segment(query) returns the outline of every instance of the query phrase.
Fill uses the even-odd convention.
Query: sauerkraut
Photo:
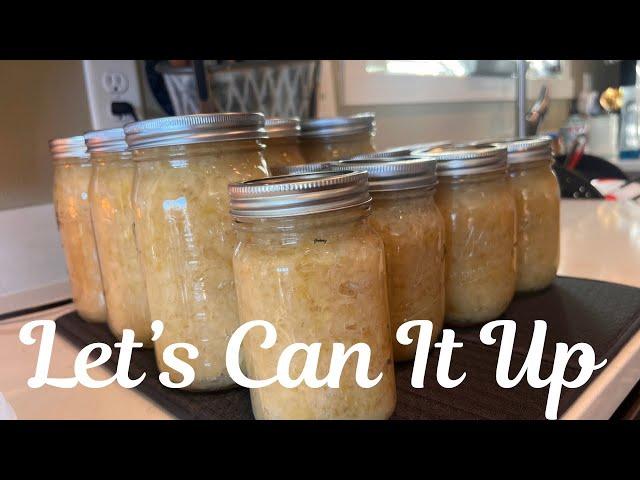
[[[517,283],[516,287],[518,291],[534,291],[547,287],[555,278],[559,262],[560,191],[557,180],[547,160],[533,164],[517,164],[510,166],[510,183],[515,199],[518,219],[517,230]]]
[[[515,203],[504,173],[500,172],[454,178],[442,176],[437,189],[435,198],[445,223],[445,273],[446,322],[456,325],[471,325],[495,319],[507,308],[515,292],[516,276],[516,224]]]
[[[359,133],[359,134],[336,136],[318,137],[301,137],[300,143],[300,147],[303,156],[307,163],[318,163],[350,158],[360,154],[372,153],[376,151],[373,145],[373,137],[368,133]]]
[[[392,346],[386,288],[384,251],[381,238],[369,225],[360,208],[351,208],[340,212],[293,218],[289,220],[270,220],[252,224],[238,224],[239,243],[234,256],[234,267],[241,323],[258,319],[267,320],[275,326],[278,336],[276,346],[264,350],[260,345],[264,338],[264,329],[257,329],[246,336],[242,346],[249,376],[255,379],[269,378],[275,375],[278,358],[285,347],[295,342],[323,344],[316,376],[323,379],[328,372],[333,342],[343,343],[347,349],[356,343],[364,342],[372,349],[368,378],[374,378],[382,372],[383,378],[374,388],[364,389],[355,382],[356,355],[352,355],[344,366],[338,390],[326,387],[313,389],[304,384],[292,389],[286,388],[277,383],[250,391],[254,415],[259,419],[386,419],[393,413],[396,399]],[[293,358],[289,374],[293,379],[300,375],[306,355],[300,354]]]
[[[409,345],[402,345],[395,340],[395,333],[400,325],[409,320],[430,320],[433,324],[432,340],[435,340],[441,332],[444,320],[444,226],[442,217],[433,199],[433,190],[418,189],[398,192],[372,192],[373,204],[371,223],[383,239],[386,257],[387,281],[392,333],[394,340],[394,360],[399,361],[408,360],[415,357],[417,337],[417,331],[411,330],[408,335],[415,340]]]
[[[297,137],[287,137],[283,138],[272,138],[263,140],[266,146],[264,153],[265,159],[270,171],[274,168],[278,168],[304,164],[305,160],[300,150],[299,141]]]
[[[143,276],[137,253],[134,232],[134,214],[131,202],[131,197],[134,175],[134,166],[130,152],[96,152],[91,154],[93,171],[90,193],[92,215],[106,301],[109,313],[108,325],[113,334],[120,340],[124,329],[134,329],[136,341],[143,343],[145,347],[152,347],[151,336],[150,319]]]
[[[136,217],[136,238],[145,276],[151,320],[163,320],[164,332],[155,344],[156,357],[160,371],[168,371],[173,382],[180,382],[183,376],[164,365],[162,354],[167,345],[178,342],[187,342],[197,347],[199,355],[195,360],[188,359],[185,349],[176,350],[176,356],[195,370],[195,381],[187,388],[193,390],[210,390],[228,387],[234,384],[226,371],[225,356],[228,339],[239,325],[232,266],[232,253],[237,240],[230,217],[227,184],[266,176],[267,169],[257,140],[244,140],[169,146],[133,150],[136,169],[133,198]]]
[[[91,217],[88,191],[91,177],[91,165],[88,158],[82,159],[64,158],[55,161],[53,194],[56,216],[66,260],[74,303],[78,313],[86,321],[99,323],[107,321],[107,312]]]

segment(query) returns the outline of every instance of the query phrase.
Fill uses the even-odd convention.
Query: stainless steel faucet
[[[516,130],[515,135],[520,138],[526,136],[526,101],[527,97],[526,92],[526,76],[528,65],[527,60],[517,60],[516,63]]]
[[[526,77],[529,63],[525,60],[516,60],[516,130],[515,134],[519,138],[536,135],[541,124],[550,106],[549,88],[545,85],[542,86],[537,99],[529,111],[526,107],[527,98],[526,83]]]

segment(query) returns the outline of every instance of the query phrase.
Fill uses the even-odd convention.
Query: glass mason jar
[[[425,155],[438,161],[438,186],[435,198],[445,223],[445,289],[446,305],[445,309],[446,323],[462,326],[479,324],[497,318],[507,307],[513,298],[516,282],[516,218],[515,203],[507,180],[506,167],[506,149],[494,146],[484,147],[466,145],[446,147],[429,152]]]
[[[357,155],[375,152],[373,141],[375,133],[375,116],[371,112],[347,117],[340,117],[311,119],[303,121],[301,125],[300,145],[302,153],[307,163],[318,163],[350,158]]]
[[[89,192],[92,217],[106,302],[109,314],[107,323],[114,336],[121,340],[124,329],[132,329],[135,333],[135,339],[146,347],[152,347],[152,333],[143,274],[137,252],[134,234],[134,214],[131,198],[134,176],[134,165],[131,152],[127,150],[123,128],[115,128],[107,130],[88,132],[85,137],[93,168]]]
[[[266,146],[264,154],[269,170],[272,175],[280,175],[280,169],[290,166],[304,164],[305,160],[301,153],[299,137],[300,131],[300,121],[296,118],[267,118],[265,122],[265,129],[267,133],[267,138],[263,141]]]
[[[235,385],[226,371],[225,358],[227,341],[238,325],[237,306],[232,267],[232,255],[236,239],[228,209],[227,183],[267,176],[260,140],[265,137],[264,115],[255,113],[222,113],[169,117],[132,123],[125,127],[126,140],[132,152],[136,168],[133,195],[137,244],[145,276],[151,319],[163,321],[164,331],[154,345],[159,370],[169,372],[172,382],[182,381],[182,375],[164,365],[163,352],[170,343],[185,342],[194,345],[200,353],[196,359],[188,359],[185,349],[178,349],[174,355],[194,368],[195,378],[187,390],[217,390]]]
[[[88,192],[91,174],[91,166],[83,135],[73,137],[53,139],[49,144],[54,163],[53,198],[57,222],[67,265],[73,300],[78,313],[85,321],[99,323],[107,321],[107,312],[91,217]]]
[[[443,327],[445,302],[444,285],[444,222],[434,200],[436,181],[436,161],[419,157],[399,156],[389,160],[379,159],[372,154],[372,158],[361,157],[334,163],[334,168],[368,172],[369,190],[373,200],[370,222],[383,239],[386,258],[387,279],[392,335],[394,346],[394,359],[399,362],[415,358],[417,343],[417,331],[411,330],[409,334],[413,341],[410,345],[401,345],[395,338],[398,327],[410,320],[430,320],[433,324],[432,341],[438,337]]]
[[[540,290],[551,284],[555,278],[559,264],[560,236],[560,191],[558,182],[552,167],[554,159],[551,153],[551,137],[538,137],[534,138],[507,141],[508,157],[509,181],[515,200],[518,220],[517,229],[517,291],[523,292]]]
[[[295,342],[322,344],[315,376],[322,379],[328,375],[333,342],[340,342],[347,349],[362,341],[372,349],[367,378],[372,379],[382,373],[382,380],[371,388],[362,388],[355,379],[357,353],[346,363],[341,375],[339,388],[311,388],[305,383],[290,389],[278,383],[250,391],[253,410],[256,419],[386,419],[393,413],[396,400],[394,369],[386,285],[384,248],[381,238],[369,224],[368,218],[370,198],[365,174],[361,172],[331,172],[282,177],[230,185],[231,206],[239,239],[233,261],[241,324],[258,319],[269,321],[277,330],[277,342],[271,349],[262,348],[264,329],[250,330],[242,345],[248,376],[253,379],[273,378],[282,349]],[[290,363],[289,376],[297,379],[303,368],[306,355],[295,355]]]

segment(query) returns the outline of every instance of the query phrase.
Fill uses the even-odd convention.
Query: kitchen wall
[[[341,115],[347,115],[363,111],[372,111],[376,113],[377,132],[376,137],[376,148],[386,148],[399,145],[440,140],[450,140],[456,142],[514,135],[515,107],[514,102],[475,102],[471,103],[453,103],[364,107],[358,108],[341,106],[338,110]],[[557,129],[566,120],[569,109],[569,101],[552,101],[548,112],[539,131]]]
[[[0,61],[0,172],[0,210],[51,203],[52,181],[52,167],[47,144],[49,138],[79,134],[90,129],[90,118],[86,96],[81,60],[73,61]]]
[[[515,135],[515,102],[483,102],[395,105],[352,107],[341,105],[342,87],[338,70],[338,62],[332,62],[337,104],[337,113],[343,116],[365,111],[372,111],[376,113],[377,128],[376,143],[377,148],[386,148],[399,145],[447,139],[457,141]],[[592,72],[594,90],[602,91],[609,86],[616,86],[618,81],[618,65],[606,65],[600,60],[575,60],[570,63],[575,95],[581,91],[583,72]],[[570,106],[570,100],[560,100],[552,98],[548,113],[540,127],[540,132],[555,130],[562,126],[568,117]]]
[[[375,141],[377,148],[386,148],[400,145],[441,140],[450,140],[456,142],[515,135],[516,102],[478,102],[396,105],[364,106],[353,107],[342,105],[341,101],[343,88],[338,61],[333,61],[332,65],[337,104],[338,115],[348,115],[365,111],[372,111],[376,113],[377,132]],[[540,127],[540,131],[558,129],[566,119],[569,111],[570,102],[566,100],[552,100],[548,113]]]

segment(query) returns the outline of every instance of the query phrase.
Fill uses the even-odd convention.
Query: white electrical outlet
[[[118,72],[105,72],[102,77],[102,85],[106,92],[113,95],[123,94],[127,91],[128,87],[128,80],[126,75],[122,73]]]
[[[113,102],[126,102],[131,104],[138,117],[143,118],[142,105],[142,98],[138,73],[135,60],[84,60],[83,65],[85,81],[91,116],[92,128],[96,130],[119,127],[134,120],[130,115],[118,116],[111,114],[111,106]]]

